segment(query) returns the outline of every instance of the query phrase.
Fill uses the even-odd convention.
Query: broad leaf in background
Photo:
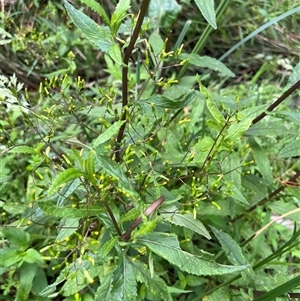
[[[176,0],[163,0],[165,1],[157,0],[151,0],[150,3],[148,11],[148,16],[151,20],[153,23],[152,25],[156,27],[160,26],[166,29],[170,28],[177,19],[178,16],[181,11],[182,7],[178,3]]]
[[[217,29],[216,18],[216,16],[214,6],[214,0],[195,0],[195,2],[201,12],[203,16],[210,25],[215,29]]]
[[[66,1],[63,2],[67,10],[68,14],[73,22],[83,34],[85,38],[86,37],[93,43],[101,50],[109,55],[117,64],[122,64],[121,52],[117,43],[114,42],[114,39],[110,32],[109,28],[104,26],[100,26],[95,22],[80,11],[76,9],[70,4]]]
[[[175,212],[176,213],[161,213],[161,216],[163,216],[165,220],[173,224],[180,226],[185,227],[207,238],[207,239],[211,239],[211,237],[209,233],[204,226],[200,221],[194,218],[193,214],[179,214]]]
[[[25,301],[29,300],[29,296],[31,289],[34,277],[35,277],[37,266],[37,264],[31,264],[24,262],[21,266],[19,271],[20,275],[20,280],[16,294],[16,299],[14,300],[21,301]]]
[[[300,143],[299,134],[295,136],[299,136],[294,140],[293,140],[286,144],[279,152],[279,158],[286,158],[295,156],[300,156]]]
[[[30,243],[30,235],[22,229],[10,227],[7,227],[2,230],[2,233],[7,240],[9,241],[12,246],[12,247],[16,247],[19,249],[24,249],[28,247]]]
[[[235,75],[232,71],[221,62],[219,60],[206,56],[200,56],[197,54],[193,54],[183,53],[178,57],[183,60],[188,59],[190,64],[200,67],[210,69],[220,73],[223,77],[224,76],[234,77]]]
[[[178,240],[176,234],[159,233],[155,232],[150,234],[136,238],[139,243],[146,246],[154,253],[160,256],[168,261],[172,264],[178,266],[181,270],[198,276],[203,275],[219,275],[232,273],[242,271],[249,267],[248,265],[237,266],[233,266],[223,265],[213,262],[203,260],[198,256],[188,253],[180,249]]]

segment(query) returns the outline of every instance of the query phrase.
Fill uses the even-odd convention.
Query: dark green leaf
[[[136,301],[137,297],[137,283],[135,277],[133,268],[131,263],[127,258],[123,251],[122,256],[118,267],[114,274],[113,286],[112,289],[112,300],[132,301]]]

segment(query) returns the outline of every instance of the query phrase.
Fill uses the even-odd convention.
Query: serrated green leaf
[[[119,221],[119,223],[122,223],[133,220],[140,216],[140,213],[138,209],[136,208],[132,208],[131,210],[125,213]]]
[[[83,170],[86,174],[90,180],[91,180],[95,179],[93,178],[95,173],[95,153],[94,151],[90,151],[87,156],[86,159],[83,160]]]
[[[183,271],[196,275],[220,275],[243,271],[250,266],[246,266],[248,265],[240,266],[233,266],[223,265],[213,262],[203,260],[198,256],[191,254],[181,250],[179,246],[179,243],[175,234],[157,233],[152,233],[138,238],[137,239],[138,242],[146,246],[153,252],[165,259],[171,263],[177,266]]]
[[[10,151],[9,149],[9,153],[21,153],[32,154],[36,154],[38,153],[35,148],[23,145],[24,146],[17,146],[13,148]]]
[[[39,201],[38,205],[44,212],[50,215],[63,218],[63,217],[68,218],[80,218],[90,216],[94,216],[99,214],[105,212],[104,208],[98,207],[100,206],[92,205],[87,206],[84,208],[74,208],[60,207],[56,206],[50,201]]]
[[[30,235],[26,232],[23,230],[19,228],[9,227],[7,227],[2,230],[2,232],[3,234],[10,244],[21,249],[22,248],[24,249],[28,247],[30,242]]]
[[[189,214],[167,213],[163,213],[161,214],[165,219],[165,220],[173,224],[180,226],[185,227],[207,238],[207,239],[211,239],[211,237],[209,233],[204,226],[199,220],[195,219],[194,218],[193,214]]]
[[[93,146],[95,148],[100,145],[111,139],[115,134],[117,134],[120,128],[124,123],[126,121],[121,120],[116,122],[107,129],[102,134],[98,136],[98,138],[94,141]]]
[[[100,26],[86,15],[80,11],[74,8],[71,4],[64,0],[64,4],[70,17],[72,21],[84,35],[87,38],[99,48],[99,49],[108,54],[111,46],[113,45],[114,41],[113,37],[110,33],[109,27]]]
[[[105,11],[99,3],[94,0],[79,0],[86,5],[94,11],[98,13],[101,18],[102,16],[104,23],[105,21],[106,25],[110,26],[110,23],[109,18]]]
[[[194,54],[182,53],[179,58],[183,60],[188,59],[190,64],[200,67],[205,68],[209,68],[207,69],[213,70],[220,73],[221,75],[225,76],[234,77],[235,75],[232,71],[221,62],[219,60],[206,56],[199,56],[198,54]]]
[[[66,170],[65,170],[58,175],[53,182],[49,188],[48,192],[48,196],[50,196],[57,192],[60,187],[68,182],[73,180],[82,176],[84,176],[84,173],[79,170],[75,168],[70,168]]]
[[[201,13],[208,23],[215,29],[217,29],[216,18],[216,16],[214,6],[214,0],[195,0],[195,2]]]
[[[279,152],[279,158],[286,158],[296,156],[300,156],[300,140],[298,135],[297,135],[298,137],[294,140],[291,141],[284,146]]]
[[[118,239],[118,237],[114,237],[109,240],[102,246],[101,245],[99,254],[100,260],[104,260],[109,254],[112,249],[114,248],[117,243]]]
[[[130,262],[127,258],[124,252],[122,252],[122,256],[119,264],[116,271],[115,270],[114,276],[112,292],[112,300],[132,301],[136,301],[137,297],[137,283],[135,277],[133,268]]]
[[[206,100],[206,104],[209,111],[216,121],[222,125],[224,125],[226,121],[224,117],[219,110],[210,93],[209,90],[202,85],[201,82],[199,82],[200,86],[200,90]]]

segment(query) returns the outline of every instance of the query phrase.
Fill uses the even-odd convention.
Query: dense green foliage
[[[287,2],[269,16],[261,6],[261,19],[254,23],[237,20],[238,26],[250,26],[242,32],[239,40],[234,38],[235,25],[226,30],[226,22],[230,16],[229,1],[222,1],[214,7],[214,0],[176,1],[108,1],[82,0],[35,3],[31,1],[3,6],[1,30],[3,48],[0,52],[2,74],[0,75],[1,125],[0,205],[2,210],[0,282],[1,300],[63,300],[68,301],[113,300],[182,300],[283,300],[287,293],[299,293],[300,261],[299,244],[300,198],[298,190],[300,173],[299,107],[300,65],[295,54],[300,48],[299,42],[286,57],[263,55],[264,62],[258,68],[252,61],[242,60],[245,43],[263,30],[270,30],[269,36],[275,38],[272,26],[281,20],[290,25],[299,17],[300,8]],[[223,56],[217,59],[224,51],[216,45],[222,37],[224,45],[229,38],[233,41]],[[245,5],[239,1],[233,1],[238,9]],[[37,18],[31,24],[29,16]],[[242,57],[236,62],[236,54]]]

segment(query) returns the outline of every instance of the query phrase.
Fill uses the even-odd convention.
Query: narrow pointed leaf
[[[50,196],[57,192],[60,187],[70,181],[80,177],[84,175],[84,173],[79,170],[75,168],[70,168],[60,173],[53,182],[49,188],[48,192],[48,196]]]
[[[200,83],[200,88],[201,92],[206,99],[207,108],[216,121],[223,125],[226,121],[224,117],[219,110],[210,93],[208,89],[206,88]]]
[[[224,64],[218,60],[207,56],[201,56],[197,54],[194,54],[184,53],[180,55],[180,59],[188,59],[190,64],[200,67],[205,68],[209,68],[207,69],[213,70],[220,73],[221,75],[226,76],[233,77],[236,75]]]
[[[94,148],[104,143],[110,139],[116,134],[117,134],[120,128],[124,123],[126,121],[117,121],[106,130],[100,135],[98,137],[94,142],[93,144]]]
[[[168,261],[172,264],[178,266],[181,270],[198,276],[203,275],[220,275],[243,271],[250,266],[245,265],[239,266],[233,266],[223,265],[213,262],[203,260],[198,256],[188,253],[180,249],[179,244],[177,238],[174,234],[158,233],[153,233],[137,238],[138,242],[146,246],[154,253],[160,256]]]
[[[214,0],[195,0],[195,2],[201,13],[208,23],[215,29],[217,29],[216,18],[216,16],[214,6]]]
[[[29,146],[24,145],[22,146],[17,146],[13,148],[10,150],[8,151],[11,153],[18,153],[33,154],[37,154],[38,152],[33,147],[29,147]]]

